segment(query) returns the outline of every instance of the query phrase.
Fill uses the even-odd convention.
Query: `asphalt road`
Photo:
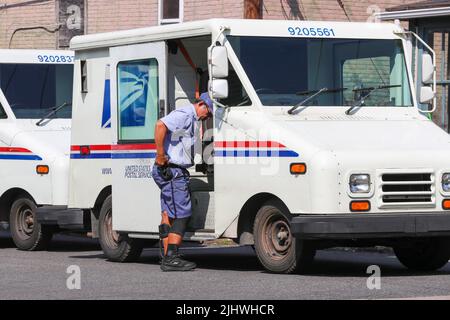
[[[0,299],[170,299],[198,299],[202,300],[243,299],[269,300],[288,299],[392,299],[409,298],[450,299],[450,263],[437,272],[422,274],[409,271],[401,265],[393,255],[388,253],[329,250],[319,251],[316,257],[313,273],[306,275],[288,275],[268,274],[259,264],[251,247],[194,247],[181,249],[187,258],[197,262],[198,267],[195,271],[182,273],[165,273],[160,271],[158,252],[156,248],[145,249],[141,258],[137,263],[120,264],[106,261],[96,241],[84,238],[57,235],[50,251],[40,252],[22,252],[14,248],[12,241],[4,234],[0,234]],[[368,275],[367,268],[371,265],[378,265],[381,269],[381,288],[370,290],[367,286]],[[80,289],[67,289],[67,281],[74,273],[67,273],[68,268],[73,265],[78,266],[80,271]]]

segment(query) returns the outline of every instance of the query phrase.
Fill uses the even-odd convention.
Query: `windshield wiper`
[[[374,92],[380,89],[392,88],[397,87],[401,87],[401,85],[383,85],[375,87],[370,87],[358,88],[351,90],[354,92],[361,92],[359,91],[367,92],[366,94],[359,98],[359,100],[347,110],[345,112],[346,115],[350,115],[352,111],[356,108],[361,106],[365,101],[365,99],[371,95]]]
[[[296,95],[309,95],[308,97],[288,110],[288,114],[293,114],[293,113],[298,107],[303,106],[303,105],[317,96],[325,92],[326,93],[336,92],[341,91],[347,90],[347,88],[328,88],[324,87],[323,89],[317,90],[305,91],[296,93]]]
[[[36,124],[38,126],[40,126],[43,121],[47,119],[51,119],[57,112],[66,106],[71,105],[71,103],[65,102],[59,106],[50,108],[52,111],[42,117]]]

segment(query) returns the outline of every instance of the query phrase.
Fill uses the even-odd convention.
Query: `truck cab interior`
[[[167,56],[167,80],[168,78],[167,114],[178,108],[194,102],[201,92],[207,92],[208,78],[207,49],[210,45],[211,41],[211,35],[204,36],[171,40],[166,41],[168,55]],[[192,207],[193,205],[193,214],[188,227],[188,231],[195,231],[214,232],[214,201],[213,197],[214,187],[214,165],[212,159],[212,152],[208,154],[204,151],[212,150],[213,136],[211,133],[213,129],[213,119],[209,119],[201,122],[200,135],[201,137],[195,147],[194,161],[195,165],[189,169],[191,177],[190,184]]]

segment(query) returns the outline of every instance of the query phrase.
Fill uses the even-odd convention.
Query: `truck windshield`
[[[9,64],[0,64],[0,87],[4,94],[16,117],[22,119],[40,119],[56,106],[62,105],[64,102],[71,103],[72,99],[73,65],[67,64]],[[71,107],[70,105],[58,111],[54,118],[71,118]]]
[[[359,39],[322,39],[234,36],[227,37],[263,105],[268,106],[293,106],[309,98],[311,94],[325,88],[320,94],[307,101],[306,105],[313,106],[351,106],[357,103],[374,87],[382,87],[365,98],[361,106],[412,106],[412,100],[403,50],[401,40]]]

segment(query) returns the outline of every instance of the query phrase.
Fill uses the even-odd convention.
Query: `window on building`
[[[159,0],[159,24],[166,24],[177,23],[182,22],[183,18],[183,0]]]
[[[158,117],[158,103],[159,99],[158,74],[158,63],[156,59],[144,59],[146,60],[129,61],[119,63],[117,73],[118,88],[119,120],[119,141],[150,141],[154,139],[154,127]]]

